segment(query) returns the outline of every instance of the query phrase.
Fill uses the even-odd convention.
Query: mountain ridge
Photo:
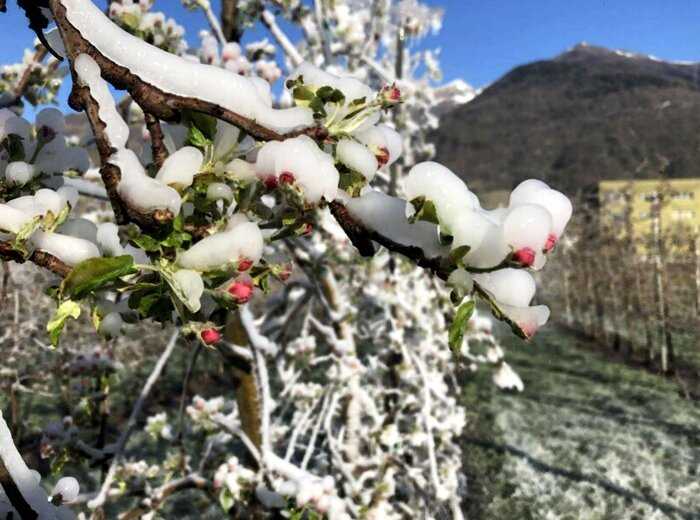
[[[585,44],[579,44],[555,57],[518,66],[487,87],[471,101],[442,116],[439,129],[431,135],[440,161],[461,175],[469,185],[478,190],[508,189],[526,178],[540,178],[571,194],[589,188],[606,179],[655,178],[664,169],[670,177],[689,177],[699,175],[696,165],[700,165],[700,134],[697,130],[700,119],[700,63],[667,62],[654,57]]]

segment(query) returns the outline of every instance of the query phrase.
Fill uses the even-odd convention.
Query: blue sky
[[[446,11],[442,33],[425,39],[418,45],[442,49],[441,58],[446,81],[461,78],[478,87],[488,85],[517,65],[554,56],[581,41],[653,55],[663,59],[696,61],[700,59],[700,0],[423,0]],[[14,0],[8,0],[9,13],[0,17],[0,63],[15,62],[21,58],[23,49],[32,39]],[[203,15],[198,12],[189,12],[182,7],[179,0],[156,0],[156,6],[177,19],[187,30],[191,43],[196,44],[198,30],[203,27]],[[265,34],[257,30],[246,38],[255,39]],[[214,8],[218,11],[218,0],[213,0]]]

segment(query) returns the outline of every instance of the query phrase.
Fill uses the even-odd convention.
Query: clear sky
[[[700,0],[423,0],[445,9],[443,31],[427,38],[418,45],[442,49],[441,58],[446,81],[460,77],[476,87],[488,85],[518,64],[554,56],[581,41],[603,46],[654,55],[662,59],[700,61]],[[21,58],[22,50],[32,39],[14,0],[8,0],[9,13],[0,16],[0,63],[16,62]],[[183,8],[179,0],[156,0],[156,6],[185,26],[191,43],[197,44],[197,30],[203,27],[203,15],[198,12],[192,13]],[[248,37],[254,39],[264,35],[257,31]],[[218,0],[213,0],[214,8],[218,11]]]

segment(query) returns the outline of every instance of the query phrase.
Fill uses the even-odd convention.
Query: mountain
[[[570,194],[607,179],[655,178],[664,167],[670,177],[700,176],[700,64],[664,62],[652,57],[580,44],[555,58],[519,66],[485,89],[471,101],[442,116],[440,128],[430,138],[436,144],[437,158],[463,177],[470,186],[477,190],[507,189],[527,178],[539,178]]]

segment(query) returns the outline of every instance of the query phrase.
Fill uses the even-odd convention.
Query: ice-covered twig
[[[31,74],[36,65],[40,64],[44,59],[49,51],[42,45],[40,45],[35,52],[30,62],[26,66],[22,74],[13,91],[13,96],[0,104],[0,109],[11,106],[17,103],[22,97],[30,84]]]
[[[142,389],[129,417],[125,428],[122,432],[117,442],[115,454],[103,483],[97,496],[87,504],[91,509],[95,509],[104,505],[108,495],[109,490],[114,480],[119,463],[123,460],[124,450],[129,439],[135,428],[145,402],[167,363],[176,346],[179,335],[179,331],[174,331],[169,341],[154,367]]]
[[[35,264],[63,277],[67,276],[71,269],[68,265],[63,262],[56,257],[42,251],[36,250],[29,256],[28,260]],[[20,263],[25,261],[24,257],[17,251],[12,246],[11,242],[4,242],[0,241],[0,259],[14,261]]]
[[[261,20],[281,47],[292,63],[295,67],[301,64],[304,60],[300,53],[279,26],[276,21],[274,14],[265,8],[261,15]]]

